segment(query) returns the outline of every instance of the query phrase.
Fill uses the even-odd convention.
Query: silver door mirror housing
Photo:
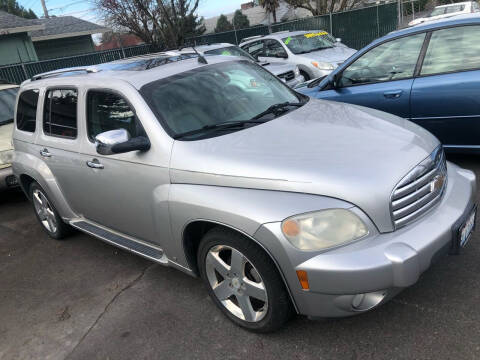
[[[113,146],[127,142],[131,139],[130,135],[128,131],[124,129],[118,129],[114,130],[107,131],[99,134],[95,137],[95,143],[97,152],[102,155],[111,155],[116,152],[112,151]]]

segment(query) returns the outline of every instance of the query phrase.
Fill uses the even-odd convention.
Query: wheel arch
[[[295,311],[298,313],[298,309],[287,281],[280,266],[269,250],[255,238],[243,231],[230,225],[220,222],[204,219],[194,219],[185,224],[182,234],[182,243],[186,259],[190,268],[195,275],[199,277],[199,272],[197,260],[197,256],[199,245],[204,235],[211,229],[215,227],[222,227],[231,231],[238,233],[250,241],[252,241],[258,245],[267,255],[271,259],[282,279],[283,283],[286,288]]]

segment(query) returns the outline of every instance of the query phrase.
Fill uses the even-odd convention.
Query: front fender
[[[219,223],[237,230],[253,238],[262,224],[278,222],[292,215],[329,208],[350,208],[354,205],[337,199],[315,195],[277,191],[185,184],[172,184],[170,189],[169,204],[173,242],[175,246],[174,252],[178,262],[185,267],[189,267],[183,247],[183,231],[186,226],[193,221],[199,220]],[[271,254],[276,254],[281,246],[270,241],[263,243],[261,239],[254,239]]]

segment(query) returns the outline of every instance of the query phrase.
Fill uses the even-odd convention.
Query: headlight
[[[0,152],[0,166],[11,164],[13,159],[13,150],[6,150],[8,151],[4,151]]]
[[[298,77],[300,75],[300,71],[298,67],[299,66],[297,66],[294,71],[295,75],[295,77]]]
[[[315,67],[321,70],[333,70],[334,68],[335,67],[331,64],[326,62],[322,62],[312,61],[311,64]]]
[[[361,219],[351,211],[344,209],[329,209],[326,210],[295,216],[286,219],[281,223],[282,232],[292,245],[301,250],[320,250],[329,248],[358,239],[368,234],[368,229]]]

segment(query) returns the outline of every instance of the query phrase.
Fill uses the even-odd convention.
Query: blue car
[[[480,151],[480,15],[463,15],[393,32],[375,41],[359,51],[324,79],[310,83],[308,87],[299,88],[298,91],[315,98],[345,102],[374,108],[391,113],[410,120],[425,128],[438,137],[447,149],[471,152]]]

